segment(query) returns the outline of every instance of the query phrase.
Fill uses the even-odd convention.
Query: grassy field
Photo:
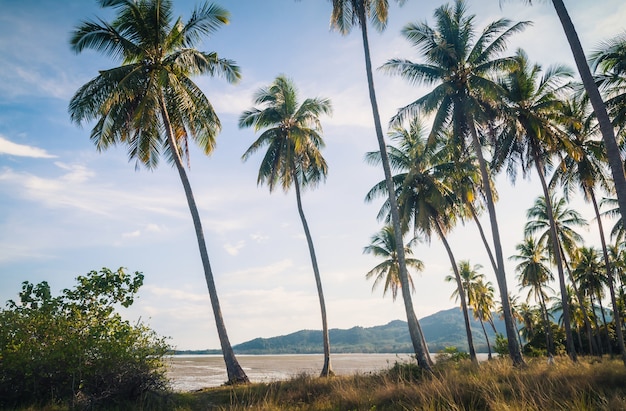
[[[626,366],[617,359],[584,358],[573,364],[567,357],[558,357],[553,365],[548,365],[545,359],[527,359],[527,367],[513,368],[507,359],[497,359],[475,365],[466,360],[437,365],[434,375],[424,375],[412,364],[397,364],[384,372],[322,379],[315,376],[302,375],[289,380],[240,386],[224,386],[187,393],[171,393],[143,398],[140,403],[121,405],[109,409],[180,410],[377,410],[538,410],[626,410]],[[65,409],[59,406],[48,406],[45,410],[53,411]]]

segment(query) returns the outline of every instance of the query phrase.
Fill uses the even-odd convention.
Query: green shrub
[[[129,307],[143,281],[143,275],[137,272],[132,276],[119,269],[114,272],[104,267],[100,272],[93,271],[77,278],[78,284],[74,289],[65,289],[60,296],[53,297],[47,281],[34,285],[28,282],[23,283],[19,302],[9,301],[6,309],[0,310],[0,407],[63,402],[82,408],[133,400],[150,391],[163,391],[166,387],[163,358],[170,348],[163,338],[142,323],[132,324],[122,318],[114,309],[120,306]]]
[[[470,356],[467,352],[461,351],[456,347],[446,347],[437,353],[437,363],[455,362],[459,362],[463,360],[466,360],[470,358]]]
[[[497,333],[496,336],[494,349],[497,354],[502,355],[508,355],[509,353],[508,342],[508,338],[506,337],[501,333]]]

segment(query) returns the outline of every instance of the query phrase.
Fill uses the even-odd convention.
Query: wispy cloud
[[[132,210],[141,211],[141,210],[177,218],[188,218],[183,209],[184,199],[177,197],[161,195],[147,191],[140,192],[126,191],[121,188],[117,188],[105,182],[97,180],[95,172],[84,165],[56,162],[55,165],[62,171],[61,175],[53,177],[43,177],[26,172],[13,170],[9,168],[0,171],[0,181],[5,181],[8,195],[17,195],[51,208],[62,208],[77,209],[85,212],[109,216],[116,219]],[[124,212],[119,211],[124,208]]]
[[[263,243],[267,241],[270,237],[266,235],[258,234],[260,233],[254,233],[256,234],[251,234],[250,237],[252,240],[258,243]]]
[[[245,246],[245,241],[241,240],[239,241],[233,245],[234,244],[228,243],[224,244],[224,248],[227,252],[229,254],[233,256],[234,256],[238,255],[240,250]]]
[[[37,147],[15,143],[7,139],[2,135],[0,133],[0,154],[10,155],[15,156],[23,157],[40,158],[55,158],[56,156],[48,153],[43,149]]]

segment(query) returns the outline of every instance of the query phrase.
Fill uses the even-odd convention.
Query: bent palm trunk
[[[204,270],[205,276],[217,329],[219,339],[226,367],[228,380],[228,384],[248,383],[249,379],[238,362],[236,358],[228,337],[219,302],[208,255],[203,231],[199,214],[187,175],[184,168],[176,143],[174,139],[171,125],[163,96],[161,96],[161,112],[166,130],[168,139],[168,143],[172,152],[179,175],[182,182],[194,225]]]
[[[405,255],[403,247],[402,231],[400,225],[400,220],[397,201],[394,195],[395,191],[393,184],[390,166],[380,120],[374,86],[366,24],[365,10],[362,3],[358,8],[363,43],[370,100],[372,108],[376,134],[389,197],[391,220],[394,229],[394,233],[397,246],[397,253],[402,294],[407,318],[408,328],[418,365],[427,371],[432,372],[430,356],[423,342],[424,340],[420,325],[414,311],[408,278]]]
[[[334,374],[331,367],[330,350],[329,330],[328,327],[325,303],[320,275],[312,239],[303,210],[299,183],[296,175],[294,175],[294,183],[296,194],[298,210],[306,237],[312,264],[319,298],[321,313],[323,330],[322,328],[324,355],[324,364],[320,376],[324,377],[331,376]]]
[[[546,205],[546,211],[550,226],[550,234],[555,262],[557,269],[560,289],[563,314],[563,320],[566,336],[566,345],[567,351],[572,361],[577,361],[576,351],[574,347],[573,334],[571,328],[571,319],[569,305],[567,299],[567,293],[564,274],[562,257],[554,219],[552,203],[545,178],[543,165],[535,139],[532,139],[531,143],[532,147],[535,165],[540,179]]]
[[[622,220],[626,215],[626,178],[624,172],[624,167],[615,136],[614,130],[607,112],[605,103],[604,103],[594,80],[577,33],[565,6],[563,0],[552,0],[553,5],[562,25],[573,55],[584,86],[588,95],[598,122],[606,149],[608,160],[611,170],[617,196]],[[626,356],[623,356],[624,363],[626,364]]]
[[[593,191],[591,191],[591,198],[600,235],[602,250],[605,264],[608,283],[612,306],[613,308],[613,315],[618,343],[619,352],[622,358],[622,360],[626,365],[626,349],[624,343],[624,338],[622,328],[621,314],[618,306],[615,291],[613,272],[610,261],[604,233],[603,226],[597,202]]]
[[[482,153],[482,149],[473,120],[468,112],[468,123],[471,135],[472,145],[478,159],[483,189],[486,197],[486,201],[489,215],[496,257],[497,275],[496,277],[500,293],[502,309],[505,323],[509,353],[511,359],[515,366],[520,366],[525,364],[518,344],[516,328],[513,318],[510,303],[508,290],[504,268],[504,262],[501,242],[492,191],[489,182],[489,175],[487,169],[486,162]]]

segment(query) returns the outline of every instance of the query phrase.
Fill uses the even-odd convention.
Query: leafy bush
[[[143,283],[143,276],[139,271],[130,276],[121,268],[114,272],[104,267],[100,272],[93,271],[77,278],[78,285],[72,289],[65,289],[60,296],[53,297],[47,281],[34,285],[29,282],[23,283],[19,302],[8,301],[6,309],[0,310],[0,407],[53,402],[66,402],[78,407],[85,408],[100,404],[132,400],[147,392],[164,390],[166,386],[163,358],[170,348],[163,338],[142,323],[132,324],[122,318],[115,310],[116,306],[127,307],[131,305],[138,290]]]
[[[501,333],[497,333],[496,336],[494,349],[497,354],[502,355],[508,355],[509,353],[508,342],[508,338]]]
[[[459,361],[470,359],[470,355],[467,352],[461,351],[456,347],[446,347],[445,349],[437,353],[437,363],[456,362],[461,362]]]

